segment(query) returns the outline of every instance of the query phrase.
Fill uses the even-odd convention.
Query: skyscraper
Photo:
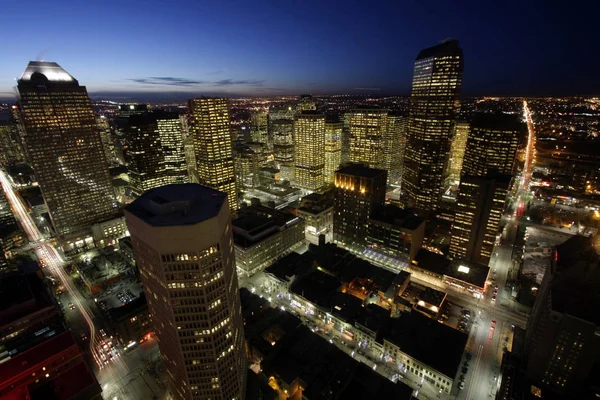
[[[500,221],[505,209],[505,202],[508,192],[511,177],[506,175],[479,177],[466,175],[461,178],[455,209],[455,218],[452,228],[449,253],[454,259],[463,259],[487,265],[492,254],[497,234],[499,233]]]
[[[293,181],[294,175],[294,148],[293,127],[294,109],[290,106],[286,106],[272,109],[269,114],[269,135],[273,141],[273,145],[274,159],[276,167],[280,169],[282,179],[289,181]]]
[[[464,121],[460,121],[455,124],[455,131],[451,142],[449,158],[448,161],[445,176],[445,189],[458,186],[460,178],[465,152],[467,139],[470,131],[470,124]]]
[[[386,193],[387,174],[385,170],[370,168],[362,164],[349,164],[342,167],[335,172],[334,223],[334,240],[347,247],[363,250],[366,245],[369,218],[373,210],[384,205]]]
[[[492,170],[498,173],[508,175],[512,174],[518,142],[526,127],[517,116],[499,113],[495,114],[479,113],[473,117],[466,145],[461,173],[465,175],[484,176]]]
[[[364,108],[366,109],[354,109],[349,114],[349,123],[350,145],[349,162],[355,162],[366,163],[372,168],[376,168],[385,169],[385,143],[388,125],[388,112],[385,110]]]
[[[402,173],[402,168],[404,160],[404,152],[406,144],[406,130],[407,118],[403,115],[388,113],[386,133],[384,140],[384,167],[388,172],[388,185],[399,186]]]
[[[11,113],[0,112],[0,165],[7,167],[21,162],[25,162],[25,154],[23,149],[19,127],[13,119]]]
[[[21,117],[24,128],[24,141],[54,226],[59,235],[68,235],[85,229],[96,223],[110,218],[116,210],[117,205],[99,132],[91,102],[88,96],[86,88],[56,63],[31,61],[18,81],[18,91]]]
[[[196,184],[165,185],[148,191],[125,208],[125,214],[137,264],[139,269],[159,346],[166,368],[172,396],[177,400],[233,399],[244,400],[246,366],[243,326],[235,263],[230,212],[227,194]]]
[[[457,40],[448,40],[441,44],[421,51],[415,61],[407,134],[407,139],[402,180],[403,201],[407,205],[414,208],[423,215],[429,215],[438,208],[442,192],[444,168],[448,157],[450,139],[454,129],[455,117],[460,105],[459,99],[463,70],[463,54]]]
[[[250,130],[251,140],[254,142],[262,143],[268,148],[272,148],[272,142],[268,140],[268,128],[267,124],[268,120],[268,114],[264,111],[256,111],[251,114],[251,121]]]
[[[294,168],[295,172],[294,185],[299,188],[309,191],[317,191],[323,188],[325,181],[324,173],[325,163],[325,116],[315,111],[304,111],[294,118],[294,135],[295,161]]]
[[[196,156],[196,163],[199,182],[204,185],[227,193],[231,210],[234,211],[238,208],[237,189],[235,177],[232,140],[230,132],[229,109],[227,98],[197,98],[189,100],[188,107],[190,118],[190,130],[193,137]]]
[[[182,125],[179,115],[175,113],[159,112],[152,112],[143,114],[133,115],[127,118],[125,130],[125,138],[127,143],[125,157],[128,167],[131,186],[134,194],[138,197],[145,191],[155,187],[173,183],[187,183],[189,179],[185,157],[183,138]]]
[[[324,145],[325,157],[325,164],[324,175],[326,184],[333,184],[334,180],[335,172],[339,167],[341,163],[342,149],[342,137],[343,123],[336,119],[328,118],[325,123],[325,141]]]

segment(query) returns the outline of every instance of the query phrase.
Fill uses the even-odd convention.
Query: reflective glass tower
[[[98,222],[111,218],[117,207],[111,180],[98,126],[86,88],[55,62],[30,62],[18,82],[19,109],[24,129],[24,140],[27,152],[32,163],[54,226],[59,235],[67,235],[81,231]]]
[[[463,55],[457,40],[448,40],[441,44],[421,51],[415,62],[407,134],[407,139],[402,180],[403,202],[426,216],[438,208],[442,192],[444,169],[448,157],[450,141],[454,128],[455,117],[460,105],[459,99],[463,70]]]
[[[237,190],[234,168],[234,161],[231,135],[230,131],[229,108],[227,98],[197,98],[189,100],[188,107],[190,118],[190,132],[193,137],[196,159],[197,175],[200,183],[217,190],[227,193],[231,210],[235,211],[238,207]]]

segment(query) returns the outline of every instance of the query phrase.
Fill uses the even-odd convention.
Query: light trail
[[[533,126],[533,122],[530,110],[529,110],[527,101],[523,100],[523,111],[524,117],[526,121],[528,130],[528,137],[525,155],[523,174],[524,181],[523,182],[523,186],[526,187],[529,181],[529,177],[532,171],[535,158],[535,134]]]
[[[84,302],[80,300],[78,293],[63,268],[64,261],[56,249],[52,244],[43,241],[43,236],[35,224],[22,203],[14,191],[4,171],[0,170],[0,182],[17,218],[31,241],[37,243],[36,248],[36,253],[39,258],[44,260],[49,271],[58,278],[63,286],[69,293],[73,302],[80,310],[89,328],[90,334],[89,349],[94,359],[101,369],[105,366],[97,349],[99,345],[99,341],[97,337],[91,310]]]

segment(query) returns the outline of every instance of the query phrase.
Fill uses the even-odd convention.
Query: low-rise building
[[[75,264],[84,283],[87,287],[91,294],[96,294],[101,292],[103,287],[114,283],[122,279],[128,275],[133,275],[134,271],[124,257],[111,246],[100,250],[100,254],[91,259],[85,260]]]
[[[255,205],[238,210],[238,218],[232,221],[236,264],[241,274],[252,275],[269,265],[275,260],[291,252],[304,242],[304,221],[290,213],[259,205]]]
[[[385,205],[374,210],[369,217],[367,236],[367,246],[390,257],[406,260],[410,263],[422,247],[425,230],[425,220],[412,213],[412,211],[399,208],[393,205]]]
[[[325,243],[329,243],[333,241],[333,199],[322,194],[312,193],[302,198],[299,208],[296,210],[297,216],[305,220],[305,237],[308,242],[319,246],[321,240]]]
[[[139,297],[128,303],[120,307],[111,308],[107,310],[108,314],[117,337],[122,345],[126,346],[133,343],[142,341],[152,330],[150,322],[150,318],[145,295],[142,291]]]
[[[96,224],[91,226],[92,237],[96,246],[100,248],[107,246],[118,245],[118,240],[128,235],[127,227],[124,216],[119,217]]]
[[[384,357],[390,357],[406,374],[410,373],[434,385],[440,390],[446,393],[450,393],[460,367],[463,353],[468,339],[468,335],[436,321],[416,312],[402,313],[399,318],[390,319],[388,326],[383,336]]]

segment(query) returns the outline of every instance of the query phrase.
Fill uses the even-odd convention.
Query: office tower
[[[452,228],[449,253],[455,259],[462,259],[488,265],[500,226],[500,221],[505,208],[505,201],[508,193],[511,177],[506,175],[489,175],[485,177],[467,176],[461,177],[455,210],[455,218]]]
[[[234,254],[230,206],[227,194],[196,184],[178,184],[151,189],[125,208],[125,214],[137,265],[139,269],[159,346],[164,361],[173,397],[178,400],[223,399],[244,399],[246,364],[243,329]],[[194,113],[202,113],[197,108],[211,107],[193,102]]]
[[[590,237],[574,236],[561,245],[556,246],[550,259],[550,264],[546,270],[527,324],[524,353],[526,369],[526,375],[530,382],[526,387],[533,394],[540,398],[552,398],[585,399],[598,397],[598,379],[597,370],[600,360],[600,343],[598,313],[600,305],[600,259]]]
[[[304,111],[312,111],[316,110],[316,104],[312,96],[313,95],[304,94],[306,95],[301,95],[296,108],[297,112],[300,113]]]
[[[230,132],[229,107],[227,99],[223,98],[198,98],[189,100],[188,107],[190,118],[190,132],[193,137],[196,156],[197,174],[200,183],[214,189],[227,193],[231,210],[235,211],[238,207],[237,191],[234,168],[232,141]]]
[[[248,146],[242,143],[234,145],[234,161],[236,177],[236,181],[241,189],[247,190],[259,186],[259,155],[252,149]]]
[[[293,129],[295,154],[294,167],[294,185],[299,188],[309,191],[317,191],[323,188],[325,181],[324,177],[325,159],[325,116],[314,111],[304,111],[294,118]]]
[[[0,165],[6,167],[12,166],[26,161],[21,139],[22,135],[19,135],[19,128],[16,122],[13,118],[10,112],[0,112]]]
[[[325,140],[324,145],[325,157],[324,178],[326,184],[333,184],[334,180],[335,172],[339,167],[341,163],[342,143],[342,137],[343,123],[336,118],[327,118],[325,124]]]
[[[403,115],[388,113],[386,133],[384,140],[384,167],[388,172],[388,185],[399,186],[402,173],[402,169],[404,156],[404,152],[406,141],[406,128],[407,118]]]
[[[115,165],[117,159],[115,147],[112,136],[111,128],[108,119],[103,115],[96,117],[97,124],[100,131],[100,136],[102,145],[105,155],[105,157],[109,166]]]
[[[385,202],[387,175],[387,171],[379,169],[374,169],[362,164],[350,164],[340,168],[335,174],[334,227],[334,240],[344,246],[362,251],[366,244],[369,218],[374,209],[382,206]]]
[[[272,147],[272,143],[268,140],[268,116],[267,112],[263,111],[256,111],[251,114],[251,122],[250,129],[251,141],[254,142],[263,143],[267,148]]]
[[[471,122],[471,128],[467,139],[462,171],[462,175],[483,176],[492,170],[498,173],[508,175],[512,174],[516,151],[520,137],[526,128],[517,116],[499,113],[497,114],[477,113]]]
[[[413,207],[422,215],[431,215],[438,207],[442,192],[444,170],[449,150],[449,141],[454,129],[455,117],[460,105],[459,97],[462,80],[463,66],[462,50],[456,40],[450,40],[436,46],[422,50],[415,61],[407,133],[407,142],[405,151],[402,181],[403,201],[408,207]]]
[[[343,116],[343,120],[342,143],[342,159],[341,163],[344,164],[349,162],[350,152],[350,120],[351,114],[346,112]]]
[[[55,229],[59,235],[73,234],[89,227],[95,223],[111,218],[117,207],[107,163],[93,109],[86,88],[56,63],[31,61],[18,81],[17,89],[19,94],[20,112],[24,127],[24,141],[45,200]]]
[[[273,147],[275,166],[281,170],[281,178],[288,181],[293,181],[294,175],[294,148],[293,127],[294,109],[289,106],[273,108],[269,114],[269,135],[273,141]]]
[[[178,113],[158,112],[135,114],[128,117],[124,129],[127,146],[125,154],[132,191],[135,196],[139,196],[145,191],[155,187],[173,183],[187,183],[189,179],[185,157],[182,128],[182,124]]]
[[[9,203],[0,184],[0,270],[7,266],[7,261],[12,255],[12,250],[23,244],[24,236],[14,217]]]
[[[445,175],[445,189],[447,189],[459,185],[460,178],[465,152],[467,139],[470,131],[470,123],[463,121],[458,121],[455,125],[455,131],[451,141],[450,152]]]
[[[374,168],[385,169],[385,141],[388,125],[388,114],[387,110],[372,109],[354,109],[349,114],[349,123],[350,145],[349,162],[355,162],[366,163],[369,167]]]

